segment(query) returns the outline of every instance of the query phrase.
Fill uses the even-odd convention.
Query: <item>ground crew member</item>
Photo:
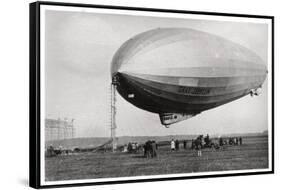
[[[151,152],[152,158],[154,157],[157,157],[156,147],[156,143],[157,142],[153,141],[151,143],[152,154]]]
[[[202,148],[200,144],[198,144],[196,148],[197,148],[197,153],[198,157],[201,157],[202,155]]]
[[[223,146],[223,138],[221,136],[219,139],[219,145],[222,146]]]
[[[186,143],[187,143],[185,139],[183,142],[184,149],[186,149]]]
[[[179,141],[177,139],[175,142],[175,146],[176,150],[179,150]]]
[[[171,144],[171,150],[174,151],[175,149],[175,143],[174,139],[172,139]]]

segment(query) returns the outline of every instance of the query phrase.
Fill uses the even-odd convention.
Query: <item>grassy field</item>
[[[194,172],[219,171],[249,169],[255,169],[268,168],[268,141],[267,136],[261,136],[257,137],[243,137],[243,145],[239,146],[226,146],[219,150],[203,149],[202,153],[202,157],[197,157],[196,151],[189,149],[185,150],[181,148],[179,151],[171,152],[168,146],[160,146],[157,152],[159,157],[147,159],[143,157],[143,153],[134,154],[122,153],[121,152],[113,153],[108,152],[104,153],[85,153],[73,155],[69,155],[46,158],[45,168],[47,181],[83,179],[89,179],[109,177],[122,177],[131,176],[154,175],[165,174],[188,173]]]

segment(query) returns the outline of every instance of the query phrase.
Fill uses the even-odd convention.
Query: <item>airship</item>
[[[257,54],[245,47],[239,44],[214,34],[188,28],[156,28],[136,35],[125,42],[121,46],[114,55],[111,64],[111,76],[118,92],[126,101],[141,109],[151,112],[159,114],[161,124],[167,127],[172,124],[190,118],[207,110],[220,106],[238,99],[250,94],[251,96],[258,95],[267,75],[267,69],[264,62]]]

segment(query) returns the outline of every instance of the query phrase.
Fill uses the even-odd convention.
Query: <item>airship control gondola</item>
[[[137,35],[127,41],[118,49],[113,58],[111,65],[111,71],[112,79],[116,85],[117,90],[122,97],[134,105],[149,112],[158,113],[162,124],[167,125],[183,120],[196,115],[206,110],[211,109],[235,100],[249,94],[253,95],[257,93],[259,88],[261,88],[267,74],[267,69],[261,58],[247,48],[223,38],[212,34],[196,30],[185,28],[157,28]]]

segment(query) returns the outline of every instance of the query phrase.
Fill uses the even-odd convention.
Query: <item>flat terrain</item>
[[[64,155],[50,158],[46,158],[45,168],[47,181],[83,179],[89,179],[109,177],[122,177],[131,176],[154,175],[165,174],[188,173],[194,172],[219,171],[249,169],[255,169],[268,168],[268,140],[267,136],[260,136],[256,137],[243,137],[243,144],[238,146],[230,146],[228,145],[218,150],[212,149],[202,149],[202,157],[197,157],[197,151],[189,149],[185,150],[181,148],[179,151],[171,152],[169,146],[160,146],[157,151],[158,155],[157,158],[144,158],[142,152],[135,154],[123,153],[119,152],[115,153],[108,152],[102,153],[84,153],[73,155]]]

